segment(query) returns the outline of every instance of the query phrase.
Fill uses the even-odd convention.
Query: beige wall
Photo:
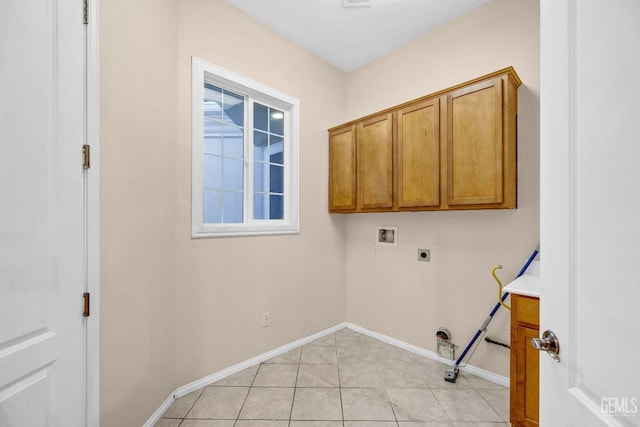
[[[101,207],[101,426],[141,426],[176,386],[175,311],[175,174],[176,94],[177,6],[174,0],[112,0],[101,2],[100,41]]]
[[[183,384],[341,322],[345,320],[345,236],[342,219],[327,215],[327,185],[328,151],[326,141],[326,128],[344,118],[345,75],[245,15],[221,0],[180,0],[180,24],[178,60],[178,148],[176,157],[178,206],[177,235],[178,330],[177,353],[178,380]],[[192,55],[265,84],[300,99],[300,234],[291,236],[191,240],[191,194],[190,68]],[[272,325],[266,329],[261,327],[263,312],[270,312]]]
[[[346,320],[433,350],[435,330],[441,325],[451,328],[456,343],[463,346],[493,305],[495,286],[488,272],[493,264],[504,263],[503,278],[512,277],[538,240],[538,2],[529,0],[495,0],[424,35],[348,76],[249,18],[221,0],[112,0],[101,3],[101,349],[101,420],[103,426],[138,426],[145,422],[175,388],[266,351]],[[333,215],[327,214],[327,128],[352,119],[507,66],[513,64],[525,84],[520,88],[519,155],[519,210],[511,211]],[[190,235],[191,172],[190,119],[190,62],[191,54],[296,97],[301,101],[300,152],[300,235],[191,240]],[[472,364],[508,376],[507,351],[482,344]],[[375,225],[399,225],[399,246],[371,255]],[[508,322],[503,309],[490,328],[493,337],[508,341]],[[415,261],[417,247],[432,248],[432,262],[428,264]],[[271,312],[272,327],[261,328],[262,312]]]
[[[354,323],[428,349],[435,351],[435,332],[440,325],[449,328],[461,351],[489,313],[496,299],[497,287],[490,275],[490,268],[498,263],[505,266],[500,275],[507,282],[513,277],[538,243],[539,235],[539,2],[535,0],[494,0],[428,32],[379,59],[349,74],[347,86],[347,121],[457,84],[510,65],[514,66],[523,82],[519,90],[518,189],[518,209],[502,211],[472,211],[350,215],[346,219],[347,247],[347,320]],[[482,342],[471,364],[505,376],[509,375],[508,350]],[[377,256],[371,255],[376,225],[395,225],[399,227],[398,247],[381,248]],[[509,342],[508,312],[501,308],[490,327],[488,335],[503,342]],[[417,262],[417,248],[431,248],[431,263]]]
[[[103,426],[139,426],[147,420],[175,388],[345,320],[345,245],[344,218],[327,215],[327,160],[326,129],[345,117],[345,75],[220,0],[147,0],[139,2],[112,0],[101,4],[101,252],[101,359],[101,421]],[[191,205],[190,72],[191,54],[301,99],[300,149],[300,234],[292,236],[190,239]],[[272,326],[261,328],[262,312],[271,312]]]

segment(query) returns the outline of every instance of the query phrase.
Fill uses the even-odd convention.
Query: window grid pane
[[[244,165],[244,97],[221,88],[205,83],[204,88],[204,158],[203,165],[204,187],[203,219],[205,223],[243,223]]]
[[[254,219],[284,219],[284,157],[283,153],[284,147],[284,112],[255,102],[254,107],[254,117],[253,130],[254,140],[253,144],[254,162],[254,189],[254,195],[253,199],[254,207]]]

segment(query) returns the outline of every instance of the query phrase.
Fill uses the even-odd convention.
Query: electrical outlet
[[[418,249],[418,261],[421,261],[430,262],[430,249]]]
[[[262,323],[262,327],[266,327],[270,326],[271,322],[270,317],[270,312],[266,312],[264,313],[263,314]]]

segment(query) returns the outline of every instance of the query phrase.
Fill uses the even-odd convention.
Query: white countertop
[[[529,266],[526,272],[521,276],[513,281],[503,288],[503,292],[508,292],[512,294],[516,294],[540,298],[540,270],[539,261],[534,260]]]

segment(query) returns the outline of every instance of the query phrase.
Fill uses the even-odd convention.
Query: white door
[[[556,333],[560,344],[560,364],[544,354],[540,354],[540,426],[640,426],[640,215],[640,3],[636,0],[542,0],[541,6],[541,332],[548,329]]]
[[[79,426],[86,425],[86,321],[83,317],[83,292],[85,288],[84,177],[82,158],[84,111],[84,37],[82,1],[20,0],[0,0],[0,427]]]

